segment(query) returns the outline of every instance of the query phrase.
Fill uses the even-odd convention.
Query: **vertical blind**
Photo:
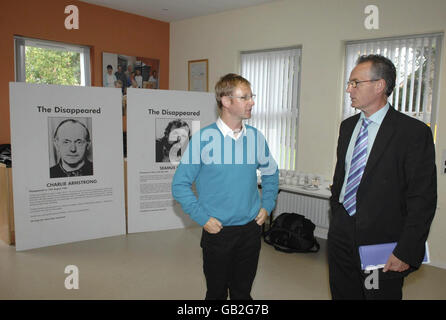
[[[395,89],[389,99],[394,108],[408,115],[418,119],[435,128],[436,119],[438,88],[438,80],[441,44],[443,36],[442,34],[427,34],[429,35],[410,36],[353,42],[347,42],[346,48],[345,84],[348,80],[351,72],[356,65],[356,61],[360,55],[375,54],[380,54],[390,59],[395,65],[397,73]],[[357,110],[351,107],[351,102],[348,93],[345,93],[343,115],[344,119],[358,112]]]
[[[241,75],[251,82],[252,90],[257,96],[251,119],[247,122],[265,134],[271,152],[278,164],[279,168],[294,170],[296,166],[297,152],[298,99],[298,91],[301,49],[297,48],[288,49],[241,53]]]

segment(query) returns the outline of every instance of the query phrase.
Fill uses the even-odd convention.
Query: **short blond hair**
[[[243,84],[250,87],[251,85],[249,81],[243,77],[237,74],[229,73],[219,79],[215,86],[215,94],[218,106],[221,111],[222,105],[221,99],[225,96],[229,96],[233,94],[233,91],[238,85]]]

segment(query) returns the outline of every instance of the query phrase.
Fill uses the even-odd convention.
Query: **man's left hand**
[[[391,254],[383,270],[383,272],[391,271],[400,272],[407,271],[405,270],[409,269],[409,265],[399,259],[392,254]]]
[[[268,216],[268,212],[263,208],[261,208],[256,218],[255,219],[256,223],[261,226],[265,221]]]

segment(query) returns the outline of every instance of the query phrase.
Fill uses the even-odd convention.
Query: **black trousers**
[[[356,231],[355,224],[355,216],[350,216],[342,205],[333,212],[330,224],[327,243],[328,251],[329,275],[330,287],[332,299],[367,300],[401,300],[404,277],[403,273],[389,271],[383,274],[382,270],[366,273],[361,268],[359,253],[355,238]]]
[[[227,300],[229,291],[230,300],[252,300],[250,293],[257,269],[258,262],[261,244],[261,227],[254,220],[249,223],[241,226],[225,226],[218,234],[211,234],[203,230],[201,242],[201,246],[203,250],[203,269],[207,285],[206,300]]]

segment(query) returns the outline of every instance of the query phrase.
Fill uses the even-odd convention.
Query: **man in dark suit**
[[[333,299],[402,299],[402,289],[404,277],[411,272],[419,268],[425,253],[425,244],[436,208],[437,196],[435,153],[431,129],[422,122],[396,111],[387,101],[395,86],[396,70],[392,62],[383,56],[370,55],[360,57],[350,76],[347,88],[353,107],[362,112],[345,120],[341,123],[337,149],[337,159],[330,201],[332,213],[328,236],[328,254],[330,287]],[[379,270],[377,277],[380,281],[371,286],[366,283],[372,275],[362,270],[358,250],[359,246],[388,243],[397,243],[384,268]]]

